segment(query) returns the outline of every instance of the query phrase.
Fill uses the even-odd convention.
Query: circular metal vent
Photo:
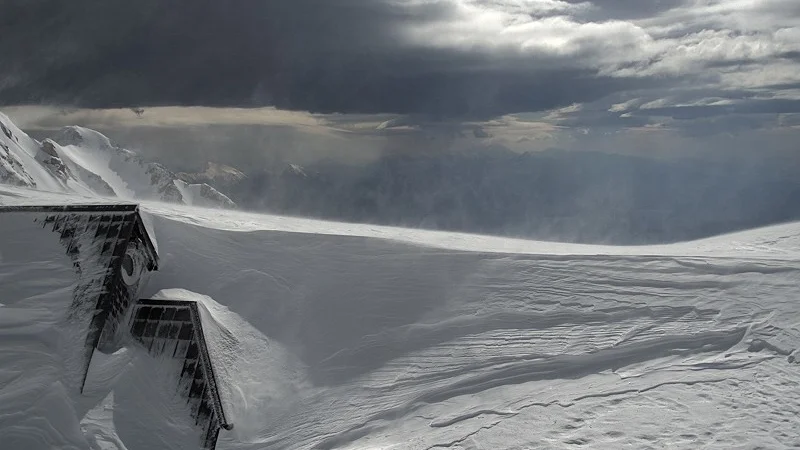
[[[121,269],[123,282],[129,287],[137,285],[140,280],[142,275],[145,270],[146,260],[144,253],[138,242],[131,242],[128,246],[122,260]]]

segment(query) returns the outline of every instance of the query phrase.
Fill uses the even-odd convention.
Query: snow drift
[[[181,204],[211,207],[232,208],[237,205],[227,197],[206,183],[190,184],[183,181],[174,173],[157,163],[146,162],[134,152],[118,147],[105,136],[95,131],[77,126],[67,127],[51,139],[46,139],[41,142],[32,139],[12,123],[8,117],[0,112],[0,183],[33,188],[56,192],[67,192],[125,199],[149,199]]]
[[[218,449],[509,448],[622,448],[677,448],[788,447],[800,444],[800,372],[796,350],[800,345],[800,224],[794,223],[688,243],[642,247],[584,246],[326,222],[143,202],[159,247],[160,265],[141,296],[199,301],[212,331],[214,352],[224,356],[220,376],[234,429],[220,433]],[[55,319],[63,289],[55,284],[58,274],[42,263],[19,265],[10,243],[1,240],[0,280],[25,279],[24,290],[1,294],[0,320],[0,435],[26,439],[27,448],[190,448],[194,444],[179,417],[180,406],[162,387],[160,369],[133,347],[121,350],[92,368],[92,391],[80,397],[65,379]],[[16,188],[2,188],[0,202],[8,204],[75,199]]]

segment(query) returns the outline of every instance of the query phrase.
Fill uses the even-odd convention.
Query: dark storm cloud
[[[593,102],[619,94],[640,92],[644,103],[666,97],[695,96],[695,100],[714,96],[713,91],[745,91],[752,95],[774,94],[782,89],[766,87],[795,84],[799,50],[796,1],[766,0],[757,4],[721,1],[629,0],[560,1],[556,0],[304,0],[225,1],[193,0],[119,2],[90,0],[0,0],[0,104],[57,103],[97,108],[160,105],[265,106],[325,113],[398,113],[440,118],[485,118],[518,112],[534,112]]]
[[[699,103],[679,105],[681,101],[692,101],[692,95],[687,93],[671,98],[668,106],[649,105],[640,99],[609,106],[607,101],[596,102],[574,111],[557,114],[557,124],[565,127],[602,130],[607,129],[637,128],[649,126],[666,126],[686,136],[703,137],[724,133],[741,132],[748,130],[771,129],[794,125],[795,117],[800,116],[800,100],[786,99],[760,99],[747,92],[725,92],[709,90],[708,94],[716,93],[721,95],[704,98],[694,97]]]
[[[328,2],[308,0],[247,2],[193,1],[162,2],[153,0],[122,2],[26,0],[3,6],[3,54],[13,63],[2,70],[18,79],[17,88],[3,94],[6,103],[40,99],[73,102],[94,106],[122,106],[140,103],[219,104],[247,104],[254,95],[269,95],[272,88],[266,83],[279,83],[281,78],[325,68],[336,62],[345,67],[364,53],[382,53],[380,34],[392,18],[384,12],[373,10],[367,2],[341,1],[333,9]],[[361,40],[357,36],[375,36],[379,39]]]
[[[592,20],[631,19],[649,17],[687,3],[685,0],[593,0],[590,3],[592,7],[585,9],[582,15]],[[583,4],[588,3],[584,0],[568,0],[569,3],[576,4]]]
[[[398,44],[397,29],[404,24],[423,24],[447,19],[455,15],[456,2],[435,2],[412,6],[379,1],[353,0],[286,0],[254,2],[186,1],[163,2],[152,0],[121,2],[30,0],[6,0],[2,6],[0,52],[5,63],[0,66],[0,104],[49,102],[94,107],[117,107],[155,104],[272,106],[318,112],[417,113],[447,116],[490,116],[512,112],[545,110],[576,102],[591,101],[605,94],[629,87],[633,81],[617,77],[599,77],[592,68],[560,68],[543,58],[541,64],[501,60],[487,53],[438,48],[426,49]]]
[[[680,106],[656,108],[650,108],[637,111],[633,114],[649,116],[663,116],[683,120],[687,120],[733,114],[779,114],[800,113],[800,100],[778,99],[771,100],[756,100],[729,104],[694,106]]]

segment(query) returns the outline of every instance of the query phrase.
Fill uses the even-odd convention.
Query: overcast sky
[[[239,107],[297,111],[305,131],[316,125],[339,129],[342,122],[384,125],[377,131],[404,127],[433,129],[474,139],[502,138],[518,145],[544,138],[549,146],[585,142],[584,136],[601,136],[612,145],[641,147],[643,132],[672,132],[671,139],[718,142],[719,135],[761,137],[791,151],[800,140],[800,0],[781,0],[281,0],[247,1],[196,0],[116,2],[41,0],[2,0],[0,19],[0,107],[35,104],[80,107],[81,111],[146,106],[178,106]],[[241,109],[189,108],[182,117],[194,115],[190,122],[259,122]],[[103,113],[105,120],[134,121],[136,117]],[[32,127],[44,116],[27,115]]]

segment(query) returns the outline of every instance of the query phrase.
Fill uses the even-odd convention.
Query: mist
[[[99,130],[121,145],[178,173],[184,181],[207,183],[230,197],[240,209],[340,221],[487,234],[556,241],[631,245],[675,242],[800,219],[800,157],[784,134],[791,130],[728,133],[699,137],[673,130],[636,130],[605,132],[598,127],[581,134],[550,127],[543,123],[510,120],[466,123],[422,121],[409,117],[345,115],[315,116],[313,124],[297,119],[255,123],[218,123],[164,124],[158,119],[162,113],[152,109],[147,123],[127,113],[124,120],[100,112],[32,118],[17,111],[17,117],[27,125],[30,134],[40,140],[50,136],[62,125],[76,123]],[[242,173],[243,177],[227,177],[205,172],[208,163],[227,165]]]

